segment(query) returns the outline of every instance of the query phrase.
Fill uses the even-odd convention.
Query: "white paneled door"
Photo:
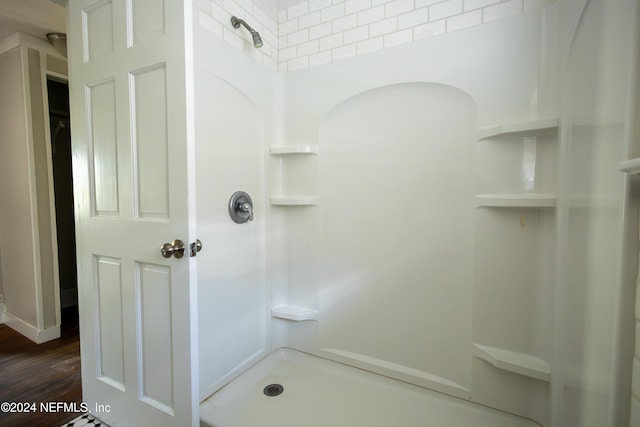
[[[190,244],[196,242],[194,204],[188,197],[195,189],[191,103],[193,90],[191,48],[191,2],[186,0],[70,0],[68,6],[69,55],[75,197],[76,201],[83,396],[90,412],[112,426],[188,426],[198,424],[196,288],[195,259],[190,252]],[[178,251],[161,253],[161,246],[176,240],[184,242],[184,257],[177,258]]]

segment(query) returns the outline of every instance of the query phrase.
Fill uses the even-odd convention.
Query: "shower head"
[[[254,45],[256,48],[260,48],[263,46],[263,42],[258,32],[253,32],[252,35]]]
[[[232,26],[237,29],[242,25],[249,31],[252,36],[254,46],[257,48],[261,48],[263,46],[263,42],[261,37],[259,33],[249,26],[244,20],[240,19],[235,16],[232,16],[231,19]]]

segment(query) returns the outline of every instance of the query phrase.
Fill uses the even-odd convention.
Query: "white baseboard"
[[[0,303],[0,324],[3,324],[4,322],[4,314],[6,310],[6,306],[5,303]]]
[[[41,330],[17,317],[5,311],[3,315],[4,323],[22,335],[28,338],[38,344],[46,342],[60,337],[61,335],[59,326],[53,326],[43,330]]]

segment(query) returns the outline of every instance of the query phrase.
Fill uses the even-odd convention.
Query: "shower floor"
[[[353,427],[387,427],[391,426],[412,427],[538,427],[537,423],[479,405],[337,363],[289,349],[278,349],[239,377],[207,399],[200,406],[201,426],[222,427],[324,427],[328,426]],[[277,397],[268,397],[262,392],[266,386],[274,383],[283,385],[285,391]]]

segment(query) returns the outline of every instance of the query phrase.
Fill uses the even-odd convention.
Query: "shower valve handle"
[[[249,221],[253,221],[254,216],[252,199],[245,191],[236,191],[231,197],[229,201],[228,209],[230,217],[235,223],[241,224]]]
[[[248,219],[249,221],[253,221],[253,209],[251,204],[247,202],[246,202],[239,204],[238,209],[241,211],[249,214],[249,218]]]

